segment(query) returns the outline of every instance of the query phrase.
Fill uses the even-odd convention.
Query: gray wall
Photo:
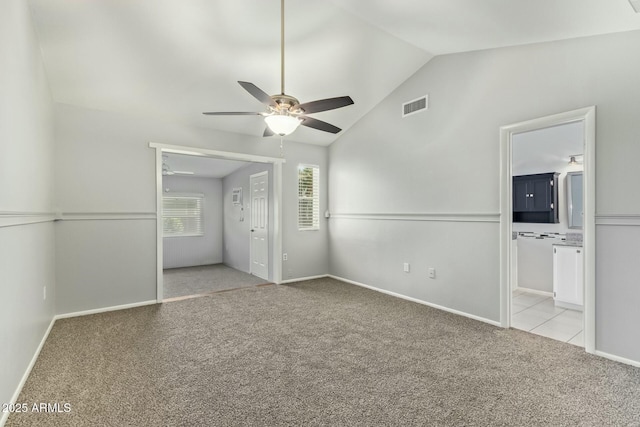
[[[512,288],[523,288],[552,293],[553,291],[553,245],[559,243],[559,240],[548,238],[540,239],[529,237],[518,237],[517,242],[517,283],[512,283]]]
[[[330,147],[330,209],[335,214],[330,223],[330,270],[333,274],[493,320],[499,321],[499,239],[500,161],[499,126],[596,104],[597,108],[596,186],[597,198],[597,291],[596,313],[597,325],[596,350],[640,362],[640,340],[630,340],[640,322],[640,311],[623,309],[633,302],[640,303],[639,264],[630,260],[640,259],[640,245],[636,244],[640,222],[640,199],[633,187],[640,181],[640,169],[636,165],[640,152],[638,140],[640,107],[640,57],[628,54],[640,48],[640,31],[443,56],[434,58]],[[430,93],[430,111],[403,119],[398,114],[400,103]],[[425,278],[428,265],[443,273],[434,280]],[[402,260],[412,261],[416,267],[408,274],[402,272]],[[463,224],[453,220],[464,214],[472,216]],[[491,222],[480,222],[482,212],[490,215]],[[386,217],[379,213],[395,213]]]
[[[283,171],[283,198],[286,204],[283,216],[283,234],[286,238],[283,243],[283,253],[288,253],[288,261],[282,262],[283,280],[325,275],[329,271],[328,262],[329,247],[328,236],[328,222],[323,214],[328,208],[328,151],[325,147],[309,146],[306,150],[301,150],[297,147],[284,145],[289,154],[285,156],[287,160],[286,166]],[[320,181],[320,225],[319,230],[311,231],[298,231],[298,168],[300,164],[319,165]]]
[[[56,224],[56,279],[59,284],[56,296],[56,310],[58,314],[74,313],[87,310],[155,300],[156,294],[156,272],[148,267],[155,267],[156,257],[156,230],[155,221],[147,220],[123,219],[112,220],[106,219],[63,220]]]
[[[222,180],[215,178],[205,178],[181,176],[163,176],[163,184],[164,194],[169,195],[173,193],[199,193],[204,195],[203,213],[204,217],[204,236],[190,237],[167,237],[163,239],[163,268],[172,268],[215,264],[223,262],[223,217],[222,194]],[[166,189],[171,190],[166,193]]]
[[[0,402],[9,404],[54,315],[55,280],[54,267],[54,227],[52,213],[53,188],[52,183],[53,124],[51,108],[52,103],[35,34],[26,2],[19,0],[0,1],[0,260],[0,298],[2,305],[0,312]],[[8,413],[0,414],[0,423]],[[47,292],[46,300],[43,290],[46,286]]]
[[[58,313],[74,312],[156,299],[155,222],[156,197],[155,182],[155,150],[149,148],[149,142],[163,143],[275,157],[280,157],[279,140],[227,133],[144,117],[93,110],[56,103],[55,108],[56,140],[56,202],[63,218],[57,229],[59,256],[57,260],[57,279],[59,284]],[[288,263],[296,277],[324,274],[328,271],[326,222],[320,232],[312,234],[298,234],[295,221],[297,217],[297,163],[319,164],[326,172],[327,164],[327,148],[285,141],[283,154],[287,161],[283,167],[283,248],[296,256],[290,256]],[[321,206],[326,207],[326,178],[321,187]],[[117,272],[116,276],[91,272]],[[130,255],[123,265],[122,253]],[[113,253],[106,249],[113,244]],[[114,277],[119,280],[114,286]]]
[[[270,243],[269,248],[271,248],[274,227],[273,168],[272,164],[264,164],[256,163],[244,167],[225,177],[223,181],[224,235],[224,263],[232,268],[249,273],[250,269],[250,230],[251,226],[250,217],[251,213],[250,186],[250,175],[265,171],[269,173],[268,189],[269,195],[269,232],[268,236]],[[232,200],[232,192],[233,188],[243,188],[243,206],[233,205]],[[272,266],[274,255],[270,249],[269,254],[269,279],[273,279],[273,271]]]

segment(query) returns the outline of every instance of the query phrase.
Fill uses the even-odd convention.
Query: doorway
[[[252,163],[255,167],[261,164],[268,164],[273,180],[269,184],[271,193],[267,185],[269,174],[258,174],[264,177],[266,199],[263,203],[272,215],[271,230],[268,226],[269,220],[264,225],[268,238],[264,239],[263,253],[265,257],[261,259],[263,267],[261,282],[268,281],[275,283],[280,283],[282,279],[280,257],[275,255],[281,253],[282,239],[280,231],[282,227],[281,211],[280,211],[282,191],[282,166],[284,159],[204,149],[200,148],[151,143],[150,147],[156,149],[156,191],[157,239],[157,299],[160,303],[164,298],[164,237],[163,204],[165,192],[163,185],[163,170],[166,176],[167,164],[166,155],[183,155],[203,159],[212,159],[227,160]],[[237,196],[236,189],[229,188],[229,209],[236,213],[237,221],[244,221],[244,213],[241,205],[236,204]],[[248,247],[245,253],[247,266],[244,271],[249,270],[250,260]],[[249,194],[249,187],[244,191]],[[249,216],[254,212],[250,209]],[[273,203],[269,206],[269,200]],[[245,242],[249,243],[249,237]]]
[[[550,248],[539,248],[548,262],[552,262],[552,246],[548,243],[564,243],[571,233],[546,233],[544,222],[551,224],[558,223],[553,217],[547,218],[548,214],[565,215],[565,212],[559,212],[558,201],[551,199],[547,202],[553,209],[543,214],[536,208],[527,213],[523,207],[528,201],[532,207],[534,201],[539,204],[541,184],[534,182],[536,178],[542,178],[536,174],[524,175],[520,178],[512,179],[519,173],[514,173],[514,142],[523,136],[566,125],[575,128],[579,127],[583,135],[583,188],[584,196],[583,207],[582,252],[583,265],[579,267],[574,266],[575,273],[582,275],[584,284],[584,295],[581,299],[582,313],[583,344],[587,352],[593,353],[595,349],[595,175],[595,106],[582,109],[540,118],[501,127],[501,323],[502,327],[518,327],[513,320],[515,314],[523,309],[525,299],[534,305],[546,300],[544,309],[560,314],[566,307],[555,308],[559,301],[553,298],[553,289],[541,289],[537,295],[534,288],[533,295],[514,300],[513,292],[519,288],[518,278],[527,278],[540,271],[534,267],[527,276],[517,271],[516,256],[518,246],[514,245],[514,236],[520,237],[523,230],[519,225],[514,226],[513,217],[516,221],[537,223],[530,233],[523,234],[522,238],[533,245],[527,245],[529,249],[541,246],[544,239],[557,239],[559,242],[545,242]],[[555,174],[550,169],[551,175],[543,177],[552,190],[546,190],[548,195],[552,197],[555,193],[552,187],[560,174]],[[520,200],[514,192],[527,188],[529,178],[531,191],[525,191],[523,195],[524,201]],[[514,212],[514,197],[518,199],[518,205]],[[567,156],[567,164],[571,156]]]
[[[583,236],[581,223],[583,210],[581,186],[571,186],[570,177],[582,178],[584,139],[584,121],[576,121],[555,126],[514,134],[512,138],[512,178],[513,186],[512,227],[513,233],[511,259],[512,270],[511,281],[511,327],[578,346],[584,346],[583,321],[583,296],[584,282],[582,278],[582,244]],[[568,196],[571,189],[575,194],[579,203],[570,204]],[[575,205],[575,216],[570,216],[570,207]]]

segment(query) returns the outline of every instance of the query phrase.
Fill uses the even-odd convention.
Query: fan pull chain
[[[283,143],[283,136],[281,136],[280,139],[280,157],[283,158],[284,158]]]

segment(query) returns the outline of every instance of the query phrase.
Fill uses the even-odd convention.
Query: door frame
[[[595,260],[595,205],[595,174],[596,106],[590,106],[584,108],[529,120],[500,127],[500,325],[508,329],[511,325],[511,273],[512,205],[512,139],[513,135],[529,131],[575,122],[583,122],[584,126],[584,190],[584,211],[583,234],[584,264],[584,332],[585,352],[595,354]]]
[[[267,175],[267,193],[269,190],[269,183],[268,179],[269,174],[268,171],[263,171],[261,172],[249,175],[249,180],[250,184],[249,187],[250,209],[249,223],[251,229],[252,227],[252,208],[253,210],[252,201],[251,178]],[[253,237],[250,233],[249,252],[249,256],[250,274],[253,274]],[[270,271],[270,266],[267,261],[267,281]],[[269,229],[267,231],[267,238],[269,241]],[[269,204],[269,200],[270,194],[268,194],[267,203]],[[269,205],[266,214],[269,215]],[[267,222],[267,226],[269,227],[269,216]],[[267,260],[269,257],[269,252],[267,255]],[[262,278],[262,277],[255,275],[258,277]]]
[[[162,153],[168,153],[181,154],[230,160],[236,160],[257,163],[269,163],[273,165],[273,210],[274,214],[273,229],[273,240],[270,245],[269,250],[273,252],[272,261],[269,268],[273,273],[273,282],[279,285],[282,281],[282,263],[280,254],[282,250],[282,169],[286,159],[231,152],[214,150],[196,147],[166,144],[150,142],[149,147],[155,149],[156,202],[156,301],[161,304],[163,297],[163,254],[162,199],[163,195],[162,174]]]

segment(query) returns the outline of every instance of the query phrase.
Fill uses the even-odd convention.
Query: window
[[[298,169],[299,170],[298,181],[299,194],[298,223],[299,230],[319,230],[319,168],[316,166],[300,165]]]
[[[203,223],[203,212],[202,208],[203,202],[203,195],[183,194],[173,194],[163,196],[163,237],[170,237],[204,236]]]

